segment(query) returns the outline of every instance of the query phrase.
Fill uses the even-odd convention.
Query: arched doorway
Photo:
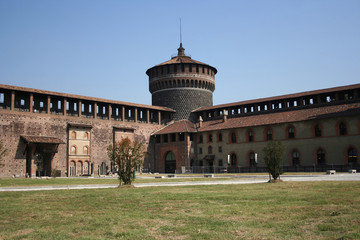
[[[354,149],[356,148],[350,147],[347,152],[347,156],[349,165],[352,165],[357,163],[357,151]]]
[[[167,153],[165,157],[165,172],[168,173],[175,173],[176,167],[176,158],[174,153],[170,151],[170,152]]]
[[[71,161],[70,164],[70,176],[76,176],[76,165],[74,161]]]

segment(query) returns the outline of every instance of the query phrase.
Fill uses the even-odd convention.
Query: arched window
[[[289,126],[287,131],[287,135],[288,139],[292,139],[295,138],[295,128],[293,126]]]
[[[199,143],[203,143],[203,137],[200,133],[199,138]]]
[[[74,131],[72,131],[71,136],[72,139],[76,139],[76,132]]]
[[[250,167],[256,167],[257,165],[255,154],[254,152],[250,152],[249,155],[249,163]]]
[[[322,135],[322,129],[320,125],[318,124],[317,123],[314,127],[314,136],[317,137],[321,137]]]
[[[209,146],[208,149],[208,154],[212,154],[213,150],[212,151],[212,146]]]
[[[252,130],[250,130],[247,132],[247,136],[248,142],[253,142],[254,140],[254,134]]]
[[[208,142],[213,142],[213,139],[212,134],[208,134]]]
[[[174,153],[170,151],[170,152],[167,153],[165,157],[165,172],[168,173],[174,173],[176,169],[176,158]]]
[[[231,132],[231,143],[236,143],[237,141],[236,137],[236,133],[235,132]]]
[[[298,151],[297,150],[293,150],[295,151],[292,151],[291,158],[292,156],[292,165],[295,166],[300,165],[300,155]]]
[[[83,150],[83,154],[88,155],[89,155],[89,147],[88,146],[84,146]]]
[[[267,141],[272,140],[273,140],[273,133],[271,129],[267,129],[266,132],[266,140],[269,140]]]
[[[323,149],[321,149],[321,148],[317,150],[317,164],[320,165],[325,165],[326,163],[325,153]]]
[[[88,140],[89,138],[89,134],[90,133],[86,132],[84,134],[84,139]]]
[[[347,152],[347,155],[348,163],[351,164],[357,163],[357,152],[355,148],[351,147],[350,147]]]
[[[339,135],[347,135],[347,127],[345,123],[344,122],[340,122],[338,127],[339,129]]]
[[[74,144],[73,146],[71,146],[70,150],[70,154],[77,154],[77,148]]]
[[[232,153],[230,156],[230,165],[232,166],[236,166],[237,164],[237,157],[235,153]]]
[[[220,133],[222,132],[218,133],[218,142],[222,142],[222,133]]]

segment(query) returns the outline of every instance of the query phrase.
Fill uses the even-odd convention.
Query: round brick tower
[[[191,112],[198,108],[213,105],[213,92],[215,89],[215,75],[217,72],[216,68],[204,63],[191,59],[191,57],[185,54],[185,50],[180,42],[177,56],[171,58],[171,60],[165,62],[157,65],[147,70],[146,73],[149,77],[149,89],[152,95],[152,105],[168,107],[177,110],[173,117],[174,120],[188,119],[194,121],[191,117]]]

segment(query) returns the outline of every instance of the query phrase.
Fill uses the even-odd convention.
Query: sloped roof
[[[151,135],[157,135],[173,133],[186,132],[196,132],[195,124],[188,120],[184,120],[186,119],[182,120],[176,121],[155,132]]]
[[[276,101],[280,101],[280,100],[297,98],[302,97],[328,93],[340,91],[344,91],[354,89],[360,88],[360,84],[354,84],[352,85],[342,86],[338,87],[309,91],[291,94],[283,95],[272,97],[256,99],[230,103],[211,106],[206,107],[202,107],[194,110],[191,112],[197,112],[209,110],[214,109],[225,109],[231,107],[242,105],[247,105],[265,102]]]
[[[162,111],[171,112],[175,112],[175,110],[165,107],[150,105],[132,103],[128,102],[111,100],[92,97],[63,93],[56,92],[29,88],[0,84],[0,88],[10,90],[28,92],[36,94],[41,94],[59,97],[70,98],[82,100],[87,101],[92,101],[100,103],[115,104],[128,106],[133,107],[144,108]]]
[[[286,123],[295,122],[318,119],[326,118],[331,117],[336,117],[356,115],[360,115],[360,103],[354,103],[350,104],[347,104],[328,106],[317,108],[311,108],[280,112],[259,114],[255,115],[246,116],[234,117],[229,116],[225,122],[221,119],[212,120],[208,121],[204,121],[201,128],[198,128],[198,132],[212,131],[216,130],[237,128],[248,127],[260,126],[265,125]]]
[[[26,143],[41,143],[58,144],[65,144],[61,139],[53,137],[43,136],[31,136],[23,135],[21,136]]]

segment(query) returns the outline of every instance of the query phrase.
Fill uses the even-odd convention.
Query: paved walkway
[[[263,175],[259,176],[242,176],[237,179],[225,180],[202,181],[177,182],[170,179],[166,182],[135,183],[134,186],[137,187],[152,187],[175,186],[183,186],[206,185],[220,185],[239,184],[243,184],[264,183],[268,181],[268,177]],[[19,191],[32,191],[55,190],[85,189],[113,188],[118,187],[118,184],[94,184],[90,185],[64,185],[42,186],[32,186],[10,187],[0,187],[0,192]],[[334,175],[306,175],[280,176],[283,181],[338,181],[360,181],[360,173],[353,174],[343,173],[339,173]]]

